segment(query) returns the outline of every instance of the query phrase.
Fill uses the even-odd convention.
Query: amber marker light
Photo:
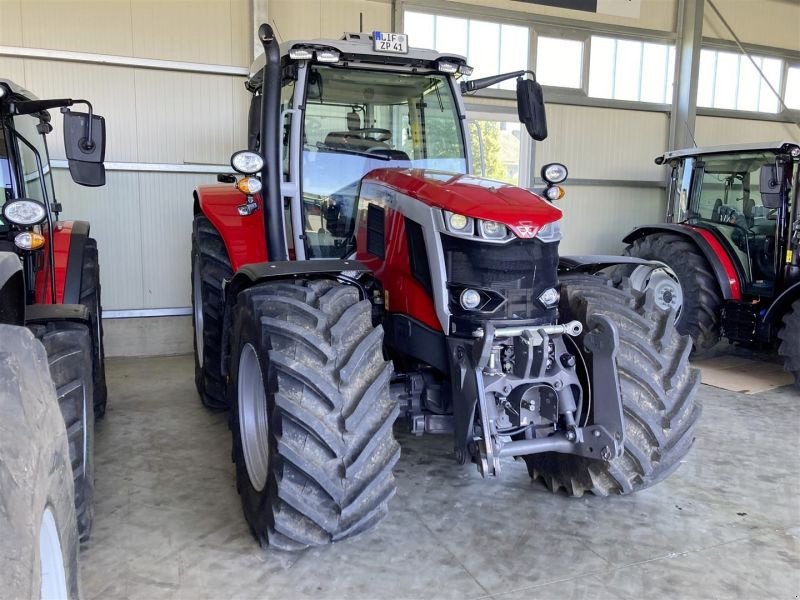
[[[261,181],[254,177],[246,177],[239,180],[236,184],[237,189],[244,194],[249,195],[253,195],[261,191],[262,187]]]
[[[14,239],[14,243],[19,249],[31,251],[34,250],[38,250],[44,247],[45,243],[45,239],[43,235],[33,232],[23,232],[16,235]]]

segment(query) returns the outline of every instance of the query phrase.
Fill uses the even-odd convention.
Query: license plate
[[[374,49],[376,52],[399,53],[403,54],[408,53],[407,34],[380,32],[377,31],[373,33]]]

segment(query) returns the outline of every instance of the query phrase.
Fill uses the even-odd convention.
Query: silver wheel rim
[[[631,286],[636,290],[645,293],[653,291],[655,305],[664,310],[674,310],[676,320],[680,316],[683,303],[683,295],[682,288],[677,277],[673,271],[666,267],[660,267],[640,266],[635,269],[630,277]]]
[[[199,261],[196,257],[193,272],[193,306],[195,335],[196,353],[199,366],[203,367],[204,341],[204,323],[202,301],[202,292],[201,290],[202,280],[199,267]]]
[[[61,544],[57,527],[54,516],[49,507],[44,510],[40,526],[39,539],[39,546],[41,577],[40,599],[45,600],[68,600],[66,575]]]
[[[255,348],[248,342],[241,350],[238,373],[238,410],[240,434],[245,463],[249,478],[253,488],[257,491],[263,490],[267,481],[270,460],[269,443],[269,428],[266,397],[262,372]]]

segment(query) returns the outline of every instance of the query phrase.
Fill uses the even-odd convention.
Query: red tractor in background
[[[92,113],[91,105],[85,100],[59,99],[40,100],[11,81],[0,79],[0,184],[2,188],[0,227],[0,323],[27,327],[44,346],[49,364],[51,377],[66,426],[74,483],[78,530],[82,541],[88,539],[93,521],[93,435],[95,418],[101,417],[107,404],[102,343],[102,315],[97,244],[89,235],[89,224],[82,221],[58,221],[62,209],[56,197],[46,138],[52,130],[50,110],[58,108],[64,115],[64,134],[66,154],[73,181],[86,186],[99,186],[105,183],[104,159],[105,127],[103,118]],[[89,107],[88,113],[72,112],[69,107],[82,103]]]
[[[461,57],[408,47],[406,35],[390,33],[346,34],[343,39],[288,42],[280,48],[270,27],[263,24],[258,32],[265,52],[254,64],[245,86],[253,94],[249,122],[249,149],[234,154],[231,163],[242,179],[196,189],[192,243],[192,292],[197,387],[205,406],[229,410],[237,484],[249,526],[261,544],[289,550],[334,542],[367,530],[382,518],[395,491],[393,468],[400,455],[392,427],[400,414],[414,433],[450,433],[458,463],[474,462],[483,476],[498,475],[503,457],[521,457],[533,478],[570,495],[631,493],[661,481],[675,469],[691,447],[701,409],[695,398],[700,376],[687,364],[691,341],[675,332],[673,312],[657,308],[652,295],[617,289],[593,272],[618,265],[655,266],[647,261],[621,257],[559,257],[561,211],[547,200],[561,197],[568,170],[556,162],[541,169],[548,186],[541,194],[472,175],[463,94],[516,78],[519,118],[536,141],[547,137],[542,92],[532,73],[523,71],[466,81],[472,70]]]
[[[800,186],[800,144],[792,141],[678,150],[656,158],[656,163],[670,167],[666,224],[639,226],[625,238],[628,256],[664,262],[676,276],[672,281],[662,270],[628,266],[624,270],[633,286],[641,291],[653,288],[657,303],[678,307],[677,330],[692,337],[696,354],[708,352],[724,337],[732,343],[753,347],[777,348],[786,368],[800,388],[800,214],[798,210],[798,190]]]

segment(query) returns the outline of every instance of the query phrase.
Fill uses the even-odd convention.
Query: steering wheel
[[[364,128],[353,131],[356,133],[363,134],[367,135],[372,134],[376,136],[372,139],[375,141],[386,141],[390,139],[392,134],[390,130],[385,129],[381,128],[374,128]]]

